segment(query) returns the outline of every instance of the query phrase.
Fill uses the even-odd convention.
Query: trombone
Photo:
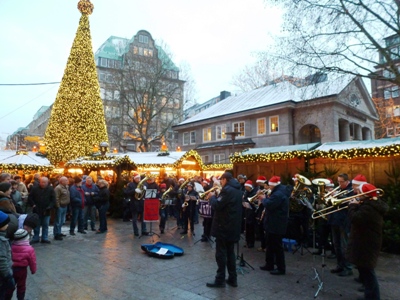
[[[384,195],[384,191],[379,188],[377,188],[370,191],[364,193],[356,194],[352,196],[346,198],[338,199],[334,197],[330,197],[330,201],[333,205],[314,212],[312,215],[312,219],[316,219],[322,217],[324,217],[328,215],[348,208],[348,206],[342,206],[343,204],[347,204],[354,199],[355,199],[359,197],[364,196],[370,193],[375,192],[379,193],[381,197],[382,196]]]

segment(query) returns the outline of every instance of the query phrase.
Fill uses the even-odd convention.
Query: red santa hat
[[[244,185],[245,186],[247,186],[253,188],[253,185],[251,180],[247,180]]]
[[[178,182],[185,181],[185,179],[183,178],[179,178]]]
[[[377,192],[377,191],[373,191],[377,188],[373,185],[368,183],[362,183],[359,187],[360,192],[363,193],[369,193],[364,196],[372,198],[376,200],[378,195]]]
[[[326,184],[326,187],[333,187],[334,185],[333,180],[329,178],[328,177],[329,183]]]
[[[210,183],[208,179],[203,179],[203,183],[208,184]]]
[[[266,177],[262,176],[259,176],[256,181],[256,183],[264,183],[266,181]]]
[[[140,174],[134,174],[133,177],[135,179],[139,178],[140,180],[141,176]]]
[[[159,187],[161,188],[159,189],[166,189],[166,184],[165,183],[161,183]]]
[[[272,176],[271,179],[268,180],[268,185],[273,186],[279,185],[281,183],[280,181],[280,177],[278,176]]]
[[[352,181],[352,184],[355,184],[360,185],[364,183],[367,183],[366,177],[364,175],[360,174],[359,174],[357,175],[356,175]]]
[[[298,180],[297,175],[299,174],[296,173],[292,178],[293,181],[297,181]]]

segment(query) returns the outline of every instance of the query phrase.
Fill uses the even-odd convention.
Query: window
[[[245,123],[243,122],[237,122],[232,124],[233,130],[235,132],[240,132],[240,135],[239,133],[238,137],[243,136],[245,136]]]
[[[101,62],[100,63],[102,67],[107,67],[107,59],[105,58],[101,58]]]
[[[139,55],[143,55],[143,48],[141,47],[139,47]]]
[[[384,99],[387,99],[399,97],[399,87],[397,86],[392,86],[394,87],[386,88],[384,90]]]
[[[204,128],[203,131],[203,142],[210,141],[211,141],[211,128]]]
[[[107,74],[106,77],[106,81],[109,82],[113,82],[113,78],[111,74]]]
[[[100,95],[103,100],[105,97],[105,89],[104,88],[100,88]]]
[[[106,79],[106,74],[104,73],[99,73],[99,81],[104,82]]]
[[[225,163],[225,154],[215,154],[214,157],[214,163]]]
[[[148,54],[151,58],[153,55],[153,50],[149,49],[148,52]]]
[[[133,47],[133,52],[134,54],[138,54],[138,47],[136,46]]]
[[[178,72],[174,71],[171,71],[171,78],[173,79],[177,79],[178,77]]]
[[[120,92],[116,90],[114,92],[114,100],[119,100],[120,98]]]
[[[110,59],[108,59],[108,67],[110,68],[114,68],[114,60]]]
[[[259,118],[261,119],[257,119],[257,135],[262,135],[266,134],[266,119],[264,118]]]
[[[190,140],[189,132],[184,132],[183,135],[183,145],[188,145],[190,141],[189,138]]]
[[[117,60],[115,62],[115,68],[120,69],[121,67],[121,62]]]
[[[209,156],[207,155],[203,155],[205,156],[201,156],[203,164],[204,163],[209,163],[210,161],[209,160]]]
[[[142,43],[148,44],[148,36],[140,35],[139,36],[139,42]]]
[[[217,125],[216,128],[216,140],[219,140],[226,139],[225,132],[226,134],[226,126],[225,124],[223,125]]]
[[[148,53],[148,49],[146,48],[144,48],[144,56],[149,56]]]
[[[196,142],[196,133],[195,131],[191,131],[190,134],[190,144],[195,144]]]
[[[279,116],[271,116],[269,119],[270,129],[270,133],[278,133],[279,131]]]

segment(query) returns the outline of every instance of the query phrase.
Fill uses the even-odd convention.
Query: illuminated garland
[[[88,15],[93,11],[93,5],[87,0],[82,0],[78,3],[78,7],[82,14],[76,35],[58,92],[56,99],[54,103],[48,125],[46,129],[44,142],[45,140],[47,156],[51,163],[56,165],[60,165],[64,162],[92,153],[93,145],[108,140],[103,105],[100,95],[100,89],[97,74],[92,45]]]
[[[53,165],[44,166],[40,165],[28,164],[12,164],[6,163],[8,164],[0,164],[0,169],[4,172],[10,173],[14,173],[18,170],[29,173],[33,171],[44,172],[49,172],[53,170],[54,169]]]
[[[229,169],[233,169],[233,164],[210,164],[208,165],[203,165],[205,166],[201,169],[204,171],[209,170],[219,170],[223,171]]]
[[[239,153],[234,153],[236,154],[230,156],[230,161],[233,163],[243,163],[250,162],[248,163],[261,162],[266,162],[286,160],[305,158],[309,157],[310,152],[304,151],[299,151],[295,150],[297,151],[284,152],[272,153],[268,153],[252,154],[242,155]]]
[[[67,162],[65,165],[66,168],[81,168],[86,171],[94,170],[99,169],[111,169],[115,168],[120,165],[125,164],[130,165],[133,169],[137,169],[135,163],[131,161],[129,157],[125,155],[126,156],[100,156],[94,157],[90,156],[82,157],[73,161]]]

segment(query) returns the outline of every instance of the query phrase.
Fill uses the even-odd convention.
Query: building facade
[[[236,96],[231,96],[194,116],[173,127],[178,132],[179,140],[182,150],[196,149],[202,157],[205,163],[224,163],[229,162],[229,155],[234,152],[240,152],[247,148],[255,148],[325,142],[356,140],[368,140],[374,138],[374,123],[377,119],[377,112],[365,86],[361,78],[344,76],[334,80],[322,79],[301,84],[284,81],[276,83]]]

